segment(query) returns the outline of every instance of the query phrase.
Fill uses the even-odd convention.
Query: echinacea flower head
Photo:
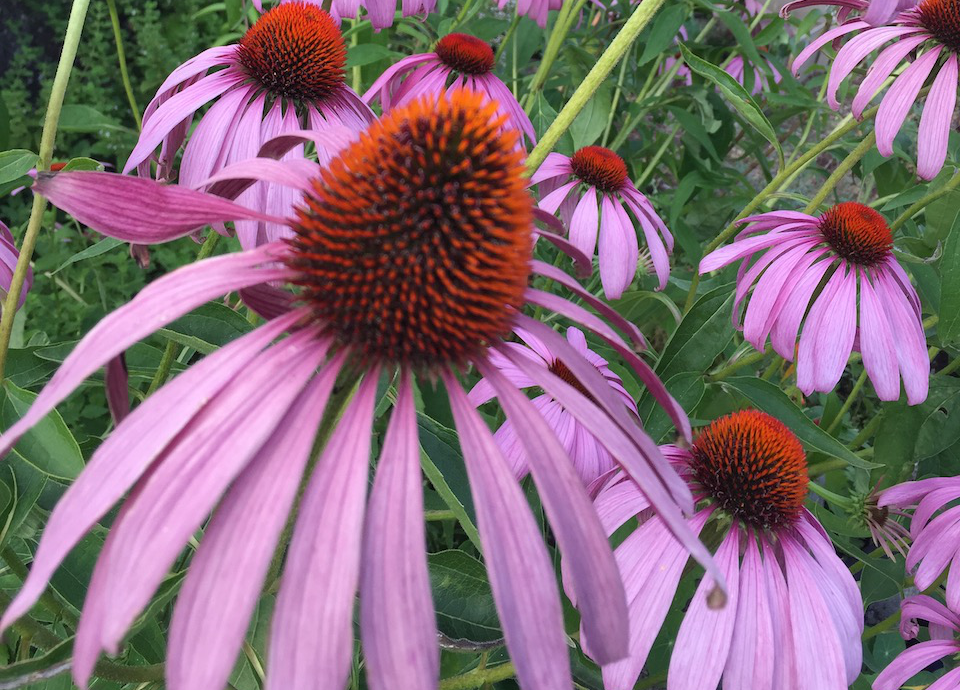
[[[376,31],[385,28],[392,26],[395,16],[396,0],[332,0],[328,4],[330,13],[339,25],[342,18],[359,19],[361,9],[366,10],[366,16]],[[401,5],[402,16],[426,15],[434,11],[436,4],[436,0],[402,0]],[[258,11],[262,11],[263,0],[253,0],[253,4]],[[319,7],[322,3],[318,0],[306,0]],[[280,0],[280,4],[300,0]]]
[[[904,639],[915,639],[919,632],[919,621],[926,621],[930,639],[911,646],[897,656],[875,679],[872,686],[873,690],[899,690],[911,678],[939,660],[960,654],[960,642],[955,638],[960,631],[960,617],[954,608],[947,607],[932,597],[925,595],[917,595],[904,599],[901,603],[901,618],[900,631]],[[931,690],[955,690],[960,687],[960,668],[952,668],[927,687]]]
[[[346,46],[337,24],[329,14],[313,4],[300,0],[281,4],[262,15],[236,44],[208,49],[177,68],[162,85],[145,111],[141,135],[122,172],[137,168],[141,176],[151,177],[151,161],[159,145],[155,176],[163,181],[174,176],[175,158],[186,137],[188,127],[197,110],[210,101],[217,101],[202,115],[184,149],[178,176],[179,184],[194,188],[205,185],[210,177],[227,166],[256,156],[264,143],[279,136],[307,129],[319,130],[331,126],[359,132],[373,120],[374,114],[345,83]],[[272,215],[285,216],[300,199],[298,191],[258,184],[246,191],[239,201]],[[283,224],[240,221],[236,231],[244,249],[290,234]],[[287,159],[304,158],[302,145],[286,153]]]
[[[908,571],[915,571],[914,580],[916,586],[922,591],[932,586],[946,569],[950,570],[946,584],[946,600],[949,607],[960,612],[960,552],[960,509],[954,504],[960,496],[960,477],[935,477],[900,484],[884,490],[879,497],[878,506],[899,512],[908,510],[912,513],[909,528],[913,542],[907,554],[906,565]]]
[[[8,294],[20,254],[12,234],[7,225],[0,221],[0,307]],[[17,306],[18,310],[24,305],[27,295],[33,282],[33,275],[32,268],[28,268]]]
[[[600,476],[616,468],[617,463],[600,440],[581,424],[553,397],[544,393],[533,399],[532,403],[540,412],[557,435],[584,485],[588,486]],[[558,356],[544,343],[534,336],[518,331],[526,345],[508,342],[505,346],[530,359],[535,365],[546,368],[559,378],[589,397],[589,392],[585,390],[576,377]],[[624,387],[621,378],[609,368],[607,361],[588,347],[583,331],[571,326],[566,335],[568,343],[585,359],[596,368],[632,415],[636,415],[636,404]],[[507,419],[493,436],[518,480],[526,477],[530,471],[527,453],[512,422]],[[490,362],[518,388],[537,387],[537,383],[506,358],[496,353],[491,353]],[[488,380],[482,379],[469,393],[470,401],[478,406],[496,397],[496,391]]]
[[[700,507],[689,523],[694,532],[709,532],[718,543],[714,556],[728,583],[726,605],[718,608],[710,598],[715,584],[708,574],[701,580],[686,611],[673,648],[667,678],[667,690],[700,690],[717,687],[722,678],[724,690],[801,689],[841,690],[857,679],[861,666],[862,601],[855,582],[821,526],[803,504],[807,495],[807,464],[801,443],[781,422],[764,413],[747,409],[718,418],[701,432],[690,449],[664,447],[689,484]],[[606,690],[627,690],[633,688],[674,599],[688,556],[684,548],[668,534],[657,515],[645,519],[648,502],[634,482],[617,475],[601,489],[594,502],[609,535],[637,514],[642,522],[615,551],[627,592],[630,615],[630,658],[602,666]],[[585,651],[592,653],[590,636],[582,636]]]
[[[605,297],[617,300],[634,281],[638,266],[639,246],[634,220],[640,225],[659,281],[659,289],[664,289],[669,275],[669,253],[673,248],[673,238],[647,198],[640,192],[629,178],[627,166],[621,157],[609,149],[597,145],[578,149],[571,157],[551,152],[530,180],[540,184],[539,208],[549,213],[559,213],[569,228],[571,242],[591,258],[599,247],[599,270]]]
[[[330,687],[343,687],[353,656],[353,606],[358,589],[360,630],[370,688],[432,689],[437,687],[439,659],[426,563],[414,378],[446,387],[471,485],[489,579],[521,688],[551,690],[572,685],[555,572],[528,503],[487,427],[465,394],[457,373],[472,364],[494,389],[525,444],[530,468],[561,551],[577,566],[571,570],[584,625],[604,662],[626,654],[626,603],[614,558],[588,495],[556,435],[529,399],[489,361],[498,351],[564,404],[576,420],[603,439],[630,476],[635,476],[664,520],[717,578],[723,578],[685,523],[680,509],[693,510],[692,495],[595,367],[553,330],[521,312],[528,303],[577,317],[628,358],[633,349],[594,312],[526,285],[530,274],[555,269],[531,261],[535,213],[514,132],[503,132],[496,105],[463,89],[394,109],[341,151],[319,176],[300,184],[308,197],[291,222],[294,239],[190,264],[148,286],[131,302],[102,320],[77,346],[22,419],[0,438],[2,453],[96,369],[144,336],[212,299],[236,290],[273,291],[266,323],[191,366],[128,414],[97,451],[51,514],[28,579],[0,623],[8,627],[34,603],[58,565],[83,534],[128,493],[96,566],[75,642],[74,677],[83,685],[101,650],[114,651],[189,539],[213,512],[173,612],[166,683],[171,690],[208,690],[225,686],[313,446],[316,431],[337,378],[357,388],[326,443],[304,491],[273,612],[266,689],[308,690],[322,678]],[[39,178],[38,191],[88,225],[113,234],[118,228],[145,227],[167,239],[184,236],[203,224],[264,216],[224,198],[126,175],[63,173]],[[514,327],[534,334],[558,352],[590,398],[548,370],[505,348],[504,339]],[[396,384],[396,399],[368,501],[369,460],[377,388],[389,376]],[[689,436],[689,422],[660,384],[675,424]]]
[[[882,214],[855,201],[836,205],[819,217],[791,211],[776,211],[747,218],[740,222],[749,224],[730,245],[716,250],[702,259],[699,269],[702,274],[742,260],[737,277],[735,313],[747,341],[761,351],[769,337],[775,351],[790,362],[797,352],[797,384],[806,396],[815,391],[831,392],[839,380],[854,348],[862,353],[864,366],[880,400],[899,400],[901,379],[910,405],[922,403],[928,394],[929,363],[919,300],[909,278],[892,253],[893,236]],[[745,310],[737,316],[749,294]]]
[[[373,83],[362,98],[367,104],[379,100],[384,112],[427,95],[439,96],[451,88],[464,88],[483,94],[485,98],[499,104],[499,114],[504,115],[504,127],[520,132],[518,142],[522,145],[524,137],[532,144],[536,144],[536,135],[532,123],[510,90],[493,72],[495,65],[495,53],[488,43],[471,35],[460,33],[452,33],[440,38],[432,52],[405,57],[389,68]]]
[[[958,51],[960,47],[960,8],[954,0],[921,0],[916,6],[894,15],[883,25],[873,26],[864,18],[856,16],[825,32],[804,49],[794,61],[793,70],[795,74],[823,45],[853,35],[838,51],[831,65],[827,91],[828,103],[834,109],[838,108],[837,92],[842,82],[859,66],[868,60],[868,68],[852,104],[852,113],[859,119],[890,77],[896,75],[880,102],[875,125],[878,151],[885,157],[891,156],[895,139],[924,86],[929,83],[929,91],[925,97],[918,131],[917,174],[924,179],[933,179],[944,165],[956,102],[958,83]],[[796,7],[818,4],[841,5],[848,12],[851,8],[869,13],[867,0],[796,0],[783,8],[785,13]],[[867,60],[875,50],[881,50],[874,58]]]

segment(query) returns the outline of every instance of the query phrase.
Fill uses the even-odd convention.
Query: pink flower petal
[[[877,149],[885,158],[893,154],[893,142],[914,102],[938,59],[943,47],[938,46],[926,52],[908,67],[896,79],[881,101],[876,120]]]
[[[918,145],[918,164],[917,173],[922,179],[931,180],[940,172],[946,159],[948,141],[957,98],[958,66],[956,53],[950,52],[949,56],[938,72],[924,104],[919,126]]]

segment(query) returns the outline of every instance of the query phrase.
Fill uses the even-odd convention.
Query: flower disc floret
[[[960,0],[924,0],[917,7],[917,17],[919,21],[939,42],[955,52],[960,52]]]
[[[695,441],[691,453],[691,466],[699,483],[720,508],[732,516],[758,529],[775,529],[792,525],[800,514],[807,492],[807,466],[805,454],[799,441],[785,425],[768,414],[751,409],[727,415],[711,423]]]
[[[835,206],[821,216],[819,227],[825,239],[838,255],[855,264],[868,267],[877,265],[885,261],[890,254],[893,241],[892,233],[884,217],[872,208],[856,202],[845,202]]]
[[[346,46],[338,26],[328,13],[316,6],[303,2],[290,2],[278,6],[263,14],[240,40],[237,54],[239,62],[252,78],[273,96],[305,101],[323,99],[345,82]]]
[[[435,46],[435,52],[442,62],[452,69],[462,74],[475,75],[482,75],[491,72],[495,63],[495,55],[490,45],[484,41],[468,34],[458,33],[451,33],[440,39]]]
[[[511,318],[524,301],[532,242],[532,200],[526,189],[521,154],[515,151],[516,134],[501,132],[502,119],[495,116],[497,105],[472,92],[454,91],[449,98],[419,100],[390,112],[328,166],[298,213],[290,265],[299,273],[298,282],[315,318],[339,342],[367,360],[405,364],[421,370],[465,362],[511,331]]]
[[[598,146],[590,146],[579,149],[570,157],[570,164],[575,175],[587,185],[595,187],[601,191],[607,193],[619,191],[627,181],[628,173],[627,166],[621,157],[609,149]]]

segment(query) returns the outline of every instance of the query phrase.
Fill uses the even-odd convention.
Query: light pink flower
[[[898,68],[904,66],[881,100],[875,123],[878,150],[885,158],[892,155],[894,141],[925,84],[930,83],[930,90],[925,99],[918,132],[917,174],[924,179],[933,179],[944,165],[956,102],[958,83],[958,63],[957,52],[960,48],[960,17],[952,0],[922,0],[918,5],[891,18],[889,24],[873,27],[863,17],[848,18],[842,24],[825,32],[804,49],[793,62],[794,74],[824,45],[853,34],[838,52],[831,65],[827,92],[828,104],[838,110],[837,92],[842,82],[876,50],[881,49],[878,55],[869,62],[869,67],[853,101],[852,112],[858,118]],[[797,7],[817,4],[840,5],[845,13],[852,9],[869,12],[866,0],[797,0],[783,7],[785,13]]]
[[[765,413],[750,410],[733,413],[715,421],[700,434],[690,451],[668,446],[663,448],[688,481],[701,508],[688,522],[697,534],[710,522],[720,541],[714,556],[728,583],[726,605],[719,608],[711,575],[703,577],[687,608],[673,648],[667,678],[667,690],[703,690],[717,687],[722,677],[723,690],[843,690],[857,678],[861,669],[862,602],[857,585],[820,524],[803,505],[807,494],[807,467],[802,445],[782,423]],[[617,473],[600,491],[594,502],[608,535],[638,515],[641,523],[614,552],[627,590],[630,615],[630,658],[602,666],[605,690],[628,690],[633,688],[669,610],[683,609],[687,602],[673,600],[689,557],[684,546],[671,537],[659,517],[649,515],[647,498],[633,482]],[[592,638],[582,630],[581,637],[586,653],[592,654]]]
[[[626,604],[615,561],[585,489],[551,428],[522,392],[490,363],[491,350],[506,356],[599,437],[630,476],[634,476],[681,541],[722,578],[680,514],[693,508],[692,495],[595,368],[550,327],[521,313],[526,304],[538,305],[585,324],[657,383],[655,375],[604,320],[566,300],[529,287],[535,213],[514,136],[501,135],[494,107],[470,92],[454,91],[449,98],[417,101],[381,119],[333,160],[317,179],[300,179],[307,200],[290,222],[296,238],[188,265],[150,284],[133,301],[106,317],[79,343],[19,422],[0,437],[2,454],[110,357],[207,301],[236,290],[255,292],[266,323],[193,365],[133,410],[103,443],[50,516],[26,582],[0,623],[4,629],[31,608],[72,546],[118,501],[127,495],[93,573],[74,647],[74,678],[85,683],[101,650],[115,651],[187,542],[213,511],[173,612],[166,670],[169,690],[207,690],[224,686],[241,645],[335,382],[360,382],[308,480],[286,559],[269,644],[267,690],[343,687],[353,660],[353,611],[356,592],[367,677],[371,690],[429,690],[437,687],[439,655],[426,566],[418,437],[412,377],[443,384],[449,396],[473,496],[485,559],[504,634],[523,689],[550,690],[572,686],[562,612],[552,564],[528,504],[488,429],[463,390],[456,373],[472,364],[490,383],[526,445],[530,467],[560,550],[570,556],[581,615],[602,661],[613,661],[626,653]],[[81,172],[41,176],[36,186],[50,201],[105,234],[173,239],[206,224],[241,218],[264,220],[264,214],[209,194],[130,176]],[[590,397],[503,345],[513,327],[532,333],[558,352]],[[373,417],[381,374],[392,377],[398,390],[368,503],[367,492]],[[677,427],[689,438],[689,422],[660,384]],[[261,172],[290,183],[271,162]],[[299,287],[296,299],[275,284]]]
[[[598,146],[580,148],[571,158],[558,153],[551,153],[532,177],[531,182],[541,184],[540,209],[552,213],[560,212],[569,229],[571,243],[592,258],[599,242],[599,270],[605,297],[616,300],[633,283],[637,270],[639,255],[639,245],[633,219],[641,226],[659,282],[659,290],[665,287],[670,271],[668,254],[673,248],[673,238],[649,201],[629,179],[625,162],[614,151]]]
[[[151,160],[156,159],[156,178],[171,179],[176,156],[197,110],[210,101],[216,101],[199,120],[183,152],[178,181],[186,187],[200,187],[224,167],[254,157],[267,142],[282,135],[332,127],[358,132],[374,119],[373,113],[344,82],[346,50],[342,35],[330,15],[311,3],[296,1],[283,4],[262,15],[237,44],[208,49],[177,68],[162,85],[145,111],[141,135],[122,172],[137,168],[141,176],[151,177]],[[249,188],[239,200],[272,216],[286,216],[302,196],[290,188],[273,188],[260,184]],[[281,237],[287,230],[281,225],[240,220],[236,231],[244,249]],[[297,146],[286,155],[288,160],[303,159],[303,146]]]
[[[897,656],[875,679],[872,686],[873,690],[898,690],[912,677],[937,661],[960,653],[960,642],[955,638],[960,629],[960,617],[957,613],[931,597],[922,594],[906,598],[901,604],[901,618],[900,631],[904,639],[914,639],[919,631],[919,620],[927,621],[931,639],[911,646]],[[953,668],[927,687],[931,690],[955,690],[960,687],[960,668]]]
[[[0,220],[0,307],[8,294],[17,263],[20,256],[12,234],[6,225]],[[32,268],[28,268],[19,298],[17,308],[23,307],[27,294],[32,286],[33,280]]]
[[[951,609],[960,611],[960,508],[952,505],[960,496],[960,477],[935,477],[900,484],[885,490],[879,495],[878,506],[895,509],[899,512],[912,508],[910,532],[913,542],[907,555],[906,566],[908,571],[916,571],[914,578],[916,587],[922,591],[932,586],[949,566],[950,570],[946,585],[946,600]]]
[[[505,117],[505,127],[519,131],[523,143],[523,135],[532,144],[536,144],[536,134],[531,121],[510,90],[493,72],[495,56],[490,44],[473,36],[460,33],[451,33],[438,40],[433,52],[405,57],[389,68],[373,83],[363,97],[364,103],[379,101],[384,112],[426,95],[440,95],[454,88],[468,88],[499,104],[498,112]]]
[[[737,277],[735,313],[747,341],[762,352],[769,337],[775,351],[790,362],[797,350],[797,384],[806,396],[815,391],[830,392],[840,379],[852,350],[861,351],[864,365],[880,400],[898,400],[901,379],[911,406],[925,401],[928,393],[929,365],[919,299],[908,277],[891,252],[893,236],[883,216],[863,204],[848,202],[837,205],[819,217],[791,211],[774,211],[742,220],[749,225],[734,242],[705,256],[699,267],[701,275],[743,259]],[[736,315],[752,287],[752,294],[741,317]]]
[[[533,399],[532,403],[555,432],[585,486],[589,485],[600,476],[615,468],[617,464],[600,440],[594,435],[549,394],[545,393]],[[563,362],[543,341],[518,329],[518,334],[528,346],[510,342],[504,346],[527,358],[537,366],[545,368],[575,388],[586,394],[580,383]],[[573,326],[567,329],[567,341],[580,355],[596,368],[632,415],[636,416],[636,404],[624,387],[621,379],[608,366],[607,361],[588,348],[583,332]],[[524,478],[530,471],[527,453],[512,422],[508,419],[493,436],[518,480]],[[495,352],[490,355],[490,362],[518,388],[538,387],[538,383],[518,368],[507,358]],[[489,381],[483,379],[470,391],[469,398],[473,404],[479,406],[496,397],[496,391]]]
[[[770,89],[770,79],[766,71],[755,65],[751,65],[745,61],[741,55],[735,55],[724,69],[731,76],[746,88],[746,77],[745,66],[749,67],[752,73],[752,83],[750,89],[750,93],[755,96]],[[767,64],[773,75],[773,82],[778,83],[782,80],[782,76],[774,64],[767,59]]]

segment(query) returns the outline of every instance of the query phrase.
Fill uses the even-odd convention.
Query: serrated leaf
[[[25,175],[36,166],[38,158],[37,154],[27,150],[19,149],[15,149],[2,152],[0,152],[0,184],[4,184],[16,180]]]
[[[722,383],[733,388],[750,401],[754,407],[770,414],[785,424],[808,447],[844,461],[853,466],[869,470],[880,466],[859,457],[809,419],[802,411],[779,387],[767,381],[753,377],[731,377]]]
[[[730,103],[745,120],[755,128],[757,132],[773,145],[778,157],[778,165],[781,170],[784,166],[784,158],[783,151],[775,130],[756,102],[744,88],[731,76],[721,68],[699,57],[690,50],[684,43],[679,43],[680,50],[686,64],[693,70],[717,86]]]
[[[944,246],[943,254],[940,260],[940,292],[941,296],[940,313],[940,319],[938,325],[938,335],[943,344],[949,344],[955,342],[960,336],[960,208],[954,215]]]
[[[69,481],[75,478],[84,467],[83,457],[76,441],[58,412],[54,410],[24,434],[14,449],[25,461],[47,476],[63,481]],[[0,407],[0,420],[3,424],[3,428],[8,429],[26,413],[36,398],[36,394],[18,387],[8,380],[3,383],[3,401]]]
[[[437,614],[438,630],[450,639],[472,643],[494,643],[503,639],[487,574],[483,564],[463,551],[449,550],[428,555],[428,563],[434,602]]]

